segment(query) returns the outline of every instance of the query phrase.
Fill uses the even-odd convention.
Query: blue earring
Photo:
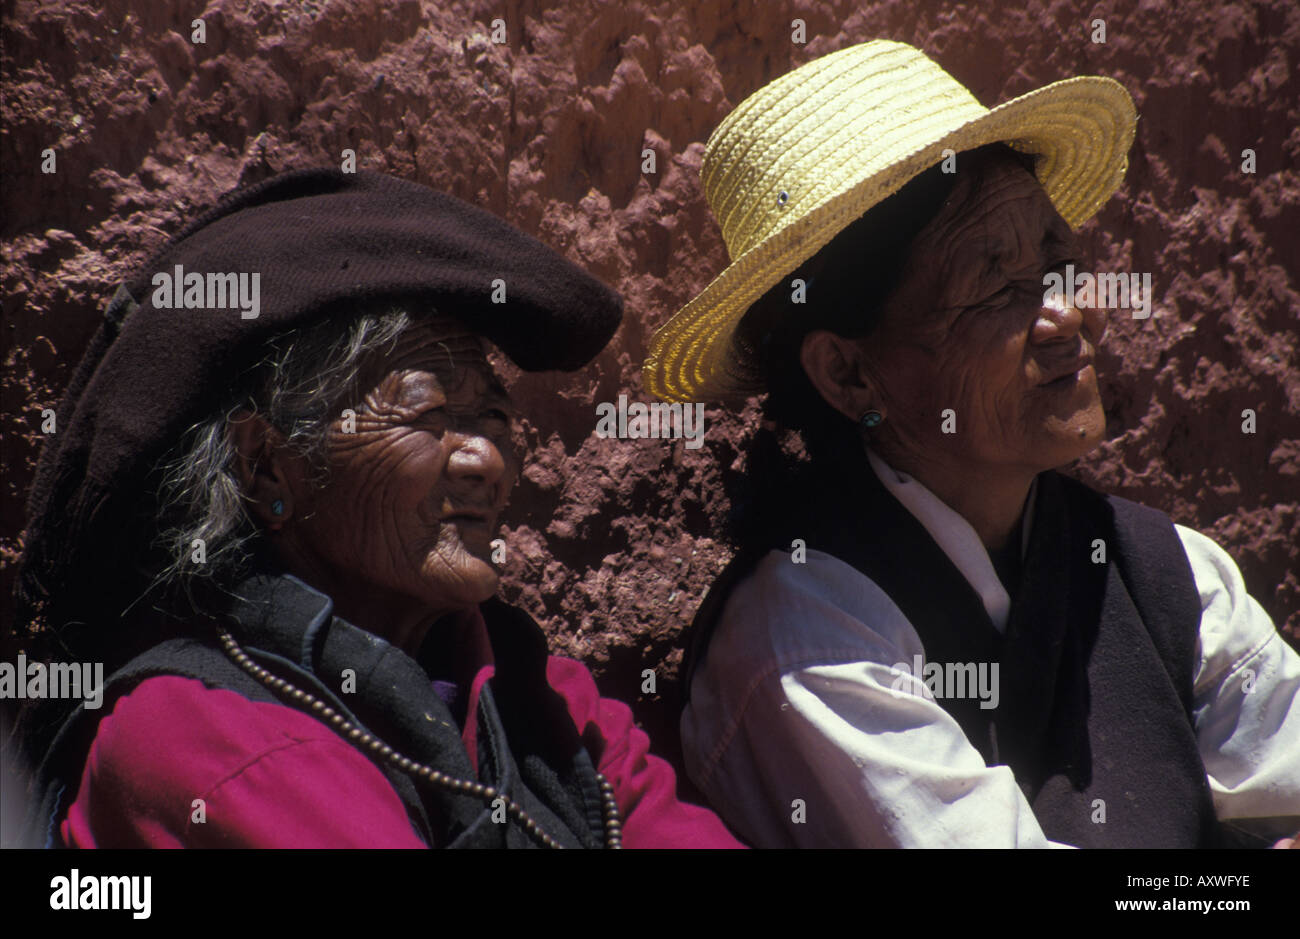
[[[284,505],[281,499],[277,499],[272,502],[271,509],[272,513],[277,516],[282,515],[284,511]]]
[[[865,412],[860,419],[860,422],[865,429],[870,430],[880,425],[884,419],[883,415],[878,411],[873,409]]]

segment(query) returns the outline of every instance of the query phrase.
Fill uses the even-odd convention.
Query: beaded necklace
[[[218,628],[218,636],[227,655],[244,671],[274,692],[326,722],[340,735],[362,749],[382,759],[403,772],[455,793],[470,795],[481,799],[490,806],[499,798],[507,813],[517,820],[530,837],[545,847],[557,849],[563,847],[543,830],[525,810],[506,795],[495,788],[476,781],[455,778],[426,765],[403,756],[383,741],[351,722],[324,702],[260,666],[247,655],[228,631]],[[612,786],[603,774],[597,772],[597,779],[601,790],[605,845],[606,849],[622,849],[621,819]]]

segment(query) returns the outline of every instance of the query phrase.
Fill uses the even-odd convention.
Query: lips
[[[1059,382],[1065,383],[1064,380],[1073,378],[1082,370],[1093,363],[1093,355],[1083,355],[1063,364],[1052,372],[1044,381],[1040,382],[1040,387],[1050,385]]]
[[[439,520],[443,523],[462,524],[488,524],[491,515],[486,511],[474,510],[461,510],[456,512],[446,514]]]

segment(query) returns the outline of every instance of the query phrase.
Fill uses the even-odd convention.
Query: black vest
[[[1219,844],[1218,827],[1192,721],[1193,689],[1201,608],[1189,562],[1171,522],[1163,513],[1117,497],[1108,497],[1053,471],[1039,475],[1029,543],[1004,634],[995,629],[978,594],[920,523],[878,480],[863,452],[855,451],[811,488],[768,543],[743,550],[712,587],[695,620],[685,671],[687,689],[731,589],[774,547],[789,551],[794,538],[845,561],[871,579],[892,599],[920,635],[927,663],[999,663],[999,706],[983,710],[977,697],[935,699],[954,718],[988,765],[1009,766],[1048,839],[1083,847],[1201,847]],[[1104,543],[1105,562],[1095,563],[1097,539]]]
[[[262,576],[243,583],[227,625],[243,649],[259,665],[319,699],[408,758],[461,780],[476,780],[496,788],[522,807],[544,832],[564,847],[602,847],[602,798],[593,761],[576,730],[564,700],[546,681],[547,646],[544,634],[526,613],[494,599],[482,605],[496,664],[494,677],[484,684],[478,703],[478,775],[473,771],[454,718],[417,661],[385,641],[333,615],[329,598],[292,578]],[[199,679],[210,687],[230,690],[252,700],[294,705],[249,676],[222,651],[214,636],[212,642],[173,638],[130,661],[106,680],[102,707],[90,712],[80,705],[65,721],[35,779],[37,804],[29,818],[29,843],[58,846],[57,826],[75,796],[88,750],[101,717],[111,712],[114,701],[149,677],[167,674]],[[402,800],[415,833],[428,845],[462,848],[539,846],[510,813],[503,824],[483,799],[446,790],[372,757]],[[344,668],[355,671],[355,693],[341,693]]]

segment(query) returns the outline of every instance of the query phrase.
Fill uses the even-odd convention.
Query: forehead
[[[908,306],[914,311],[919,306],[938,314],[970,302],[974,295],[983,293],[1032,268],[1036,273],[1050,254],[1052,262],[1073,252],[1073,234],[1032,173],[1011,156],[994,153],[968,164],[945,205],[919,234],[913,243],[901,292],[914,298]]]
[[[420,320],[399,336],[392,346],[376,356],[369,371],[377,379],[396,373],[422,372],[432,374],[446,391],[464,390],[504,395],[504,390],[487,358],[487,348],[483,339],[454,321],[444,319]]]
[[[951,199],[917,240],[941,256],[1002,256],[1022,249],[1026,238],[1039,238],[1058,222],[1064,223],[1035,177],[1017,163],[1007,157],[990,161],[959,180]]]

